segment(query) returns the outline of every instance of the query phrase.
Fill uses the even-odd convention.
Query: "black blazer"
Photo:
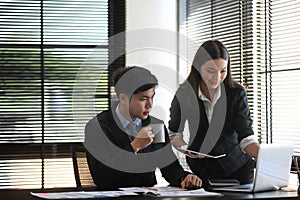
[[[252,122],[248,105],[246,93],[242,87],[237,84],[233,89],[223,84],[222,85],[222,95],[215,106],[215,109],[211,121],[210,128],[214,128],[220,133],[212,132],[209,133],[218,135],[213,142],[208,145],[204,142],[204,139],[207,135],[209,127],[207,118],[203,103],[195,94],[187,81],[186,80],[178,89],[173,99],[170,110],[170,114],[169,129],[174,132],[182,132],[184,128],[184,123],[188,120],[189,132],[189,149],[197,151],[201,151],[205,145],[207,146],[208,152],[203,152],[215,155],[226,154],[226,157],[215,159],[192,159],[187,157],[187,162],[192,171],[201,178],[206,178],[206,169],[211,167],[217,165],[222,169],[222,176],[225,177],[229,175],[241,167],[252,158],[242,150],[239,145],[239,144],[242,139],[250,135],[253,135]],[[223,122],[221,116],[224,112],[224,117]]]
[[[87,149],[87,158],[91,174],[95,183],[100,190],[115,189],[121,187],[146,186],[152,186],[156,184],[155,169],[159,167],[164,178],[173,186],[179,186],[184,177],[189,173],[183,170],[176,157],[172,149],[169,141],[166,126],[165,129],[165,134],[166,142],[153,144],[135,154],[130,144],[130,140],[115,114],[115,106],[112,109],[102,112],[88,122],[85,128],[85,140],[84,144]],[[162,121],[150,116],[148,119],[142,121],[143,127],[150,123],[163,123]]]

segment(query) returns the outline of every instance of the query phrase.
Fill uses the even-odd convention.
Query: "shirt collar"
[[[119,120],[123,127],[123,128],[127,128],[125,127],[130,123],[123,115],[120,111],[119,108],[119,103],[116,108],[116,114]],[[137,118],[132,122],[139,126],[143,125],[142,124],[142,120],[139,118]]]
[[[221,96],[221,89],[220,85],[219,85],[213,98],[211,102],[202,92],[200,86],[199,87],[198,91],[199,90],[198,94],[199,92],[199,98],[203,101],[207,101],[213,103],[211,104],[215,104],[217,101]]]

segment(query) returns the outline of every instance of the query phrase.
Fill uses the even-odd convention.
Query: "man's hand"
[[[141,129],[135,138],[131,143],[131,145],[134,150],[134,152],[138,152],[140,150],[145,148],[150,145],[153,141],[154,136],[155,136],[152,132],[152,128],[150,126],[146,126]]]
[[[187,175],[181,183],[181,187],[184,188],[189,189],[200,188],[202,185],[202,180],[197,176],[193,174],[188,174],[190,175]]]

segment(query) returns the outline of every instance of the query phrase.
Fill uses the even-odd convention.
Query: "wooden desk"
[[[144,200],[148,199],[175,200],[200,200],[202,199],[207,200],[207,199],[211,200],[215,200],[244,199],[298,199],[300,200],[300,196],[295,192],[277,191],[271,191],[269,192],[262,192],[253,194],[241,193],[223,192],[221,193],[225,195],[221,197],[176,197],[168,198],[156,197],[142,196],[144,195],[138,196],[127,197],[110,198],[108,199],[115,200],[113,199],[120,200]],[[41,200],[40,198],[32,196],[29,192],[41,192],[41,190],[0,190],[0,199],[7,200]],[[70,191],[72,190],[67,189],[54,189],[56,190],[50,189],[52,190],[45,190],[45,192],[51,192]]]

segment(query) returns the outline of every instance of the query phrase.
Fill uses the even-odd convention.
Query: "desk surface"
[[[223,199],[221,200],[238,199],[298,199],[300,200],[300,196],[295,192],[277,191],[271,191],[269,192],[262,192],[253,194],[243,193],[223,192],[221,193],[225,195],[221,197],[176,197],[168,198],[156,197],[142,196],[144,195],[139,196],[125,197],[110,198],[108,199],[126,200],[124,199],[135,200],[156,199],[161,199],[168,200],[172,199],[185,200],[207,199],[212,200],[218,199],[217,200]],[[37,197],[32,196],[29,192],[42,192],[39,190],[0,190],[0,199],[15,200],[36,200],[41,199]],[[63,191],[67,191],[66,189],[62,190],[55,189],[57,190],[47,190],[44,192],[51,192],[53,191],[58,192]]]

